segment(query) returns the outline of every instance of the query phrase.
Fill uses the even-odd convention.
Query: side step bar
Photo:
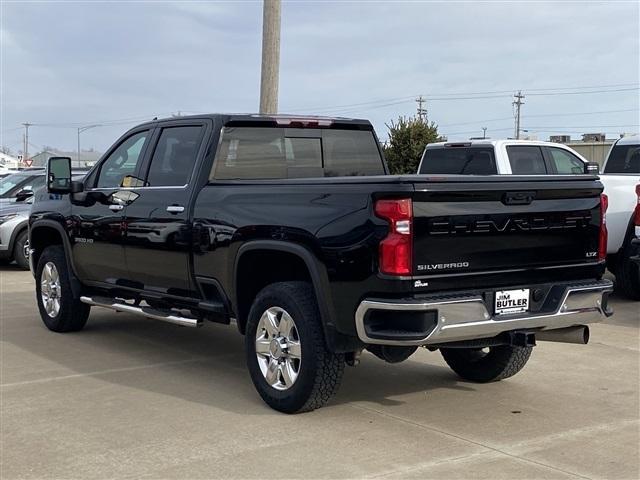
[[[191,327],[198,327],[202,325],[202,321],[199,319],[182,316],[149,307],[143,307],[131,305],[117,301],[116,299],[104,297],[94,297],[80,296],[81,302],[89,305],[107,308],[112,310],[140,315],[149,318],[179,325]]]

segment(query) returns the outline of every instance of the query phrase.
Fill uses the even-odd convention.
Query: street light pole
[[[263,7],[263,28],[262,51],[260,102],[259,112],[263,114],[277,114],[278,106],[279,61],[280,55],[280,36],[281,14],[281,0],[264,0]]]
[[[85,131],[93,128],[103,126],[99,124],[95,124],[93,125],[83,126],[77,128],[77,158],[78,166],[80,166],[80,134]]]

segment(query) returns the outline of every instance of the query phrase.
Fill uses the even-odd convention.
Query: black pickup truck
[[[606,250],[606,199],[596,176],[390,176],[375,134],[368,121],[337,118],[242,115],[210,115],[156,120],[131,129],[113,145],[82,182],[72,181],[68,157],[49,159],[47,189],[37,195],[30,218],[31,265],[36,281],[36,298],[44,325],[56,332],[78,331],[85,325],[92,305],[197,328],[207,321],[235,324],[246,339],[246,360],[253,383],[267,405],[287,413],[316,409],[326,403],[338,388],[345,365],[356,365],[365,348],[388,363],[404,361],[419,347],[440,351],[451,368],[464,379],[480,382],[496,381],[514,375],[526,364],[536,340],[587,343],[588,325],[612,314],[606,305],[612,282],[603,279]]]

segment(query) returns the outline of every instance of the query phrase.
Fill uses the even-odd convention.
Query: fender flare
[[[58,232],[61,238],[68,270],[70,272],[71,284],[74,295],[80,296],[82,288],[81,284],[78,278],[72,258],[72,254],[71,243],[66,231],[58,222],[47,219],[37,219],[29,226],[29,237],[30,245],[33,245],[32,239],[34,234],[38,229],[45,228],[52,228]],[[30,256],[30,264],[32,267],[32,272],[35,278],[37,265],[32,262],[33,256]]]
[[[237,313],[238,299],[237,290],[238,280],[237,275],[239,262],[243,254],[255,250],[269,250],[290,253],[300,258],[306,266],[311,278],[312,283],[316,296],[326,340],[330,345],[335,330],[335,326],[333,302],[329,290],[329,281],[326,269],[322,265],[315,255],[307,248],[301,245],[286,241],[266,240],[253,240],[242,245],[237,251],[233,265],[233,289],[232,300],[234,309]]]

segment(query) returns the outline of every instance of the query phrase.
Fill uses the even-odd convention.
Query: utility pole
[[[23,156],[22,163],[26,164],[27,161],[29,157],[28,157],[29,135],[29,128],[32,124],[26,122],[22,124],[25,128],[25,133],[23,138],[24,140]]]
[[[518,93],[514,95],[515,100],[512,103],[513,106],[514,104],[516,109],[515,114],[515,138],[518,139],[520,138],[520,126],[521,110],[521,106],[525,103],[521,100],[525,98],[525,96],[519,90]]]
[[[280,55],[280,37],[281,15],[281,0],[264,0],[263,5],[263,28],[262,51],[261,81],[260,94],[260,108],[259,112],[262,114],[277,114],[278,106],[279,63]]]
[[[416,103],[418,103],[417,114],[418,118],[419,118],[424,122],[428,121],[427,120],[427,109],[422,107],[424,103],[426,106],[426,101],[421,94],[416,100]]]
[[[487,127],[482,127],[483,133],[483,139],[486,139],[486,135]]]

